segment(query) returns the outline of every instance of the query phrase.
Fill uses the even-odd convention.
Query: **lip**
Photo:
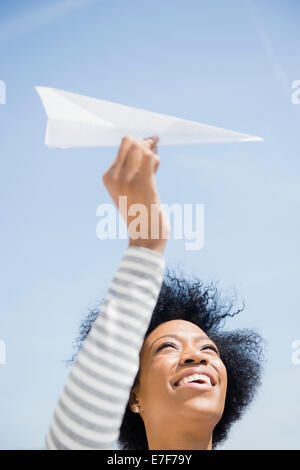
[[[196,374],[201,374],[205,375],[209,377],[212,385],[208,385],[210,389],[215,386],[216,382],[215,378],[214,377],[210,371],[206,368],[200,367],[196,368],[192,368],[186,369],[183,371],[181,373],[175,380],[173,383],[173,387],[178,387],[177,383],[182,379],[187,376],[193,375]],[[196,384],[194,383],[192,384],[198,386],[199,390],[200,386],[204,386],[204,384]],[[182,385],[179,387],[185,386],[188,384],[184,384],[186,385]]]
[[[203,391],[203,392],[207,391],[211,391],[214,387],[215,386],[205,383],[201,384],[193,382],[191,383],[187,383],[176,387],[179,389],[187,388],[194,389],[199,392],[199,391]]]

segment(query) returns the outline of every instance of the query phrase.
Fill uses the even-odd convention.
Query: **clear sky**
[[[205,204],[205,240],[203,250],[187,251],[183,240],[170,240],[165,254],[168,265],[196,275],[204,280],[216,280],[225,294],[235,292],[240,303],[245,300],[245,311],[227,324],[228,328],[256,327],[267,341],[267,362],[262,386],[256,399],[241,421],[235,424],[223,448],[230,449],[300,449],[300,366],[292,363],[292,341],[300,339],[299,238],[300,187],[299,183],[300,105],[293,104],[291,83],[300,78],[299,2],[272,0],[185,1],[173,0],[58,0],[11,0],[0,5],[0,78],[6,85],[6,104],[0,104],[0,160],[1,266],[0,339],[6,344],[6,364],[0,365],[0,449],[42,449],[53,410],[69,370],[63,362],[70,358],[80,319],[103,297],[127,245],[127,240],[99,240],[96,236],[96,207],[110,200],[100,178],[115,156],[116,148],[68,149],[48,149],[44,144],[46,116],[34,86],[50,86],[263,137],[265,142],[218,145],[163,147],[159,149],[161,160],[157,181],[161,199],[166,203]]]

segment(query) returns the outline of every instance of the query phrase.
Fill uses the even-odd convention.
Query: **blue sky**
[[[127,244],[126,240],[99,240],[96,236],[96,207],[110,200],[100,178],[115,156],[116,148],[70,149],[48,149],[44,144],[46,117],[34,86],[49,86],[260,136],[265,142],[219,145],[164,147],[159,148],[161,160],[157,181],[161,199],[166,203],[200,203],[205,205],[205,244],[201,251],[186,251],[182,240],[170,240],[166,250],[167,265],[181,266],[187,274],[192,273],[205,280],[217,280],[224,293],[236,292],[239,302],[245,301],[246,308],[240,317],[230,321],[228,327],[256,327],[267,340],[267,359],[263,384],[255,401],[240,422],[234,425],[224,449],[299,448],[300,426],[300,366],[291,363],[292,342],[300,337],[299,302],[299,224],[300,189],[299,182],[300,106],[291,102],[291,83],[300,78],[299,33],[299,2],[274,0],[182,1],[91,0],[29,1],[11,0],[0,5],[0,79],[6,83],[6,104],[0,104],[0,152],[1,270],[0,339],[6,343],[7,363],[0,366],[0,449],[41,449],[52,413],[68,372],[64,362],[73,354],[72,346],[81,318],[103,297]]]

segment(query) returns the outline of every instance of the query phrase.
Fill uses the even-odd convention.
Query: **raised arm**
[[[94,449],[112,449],[114,443],[118,438],[120,428],[132,385],[139,366],[139,354],[148,325],[160,291],[165,265],[163,252],[169,233],[169,227],[162,211],[155,183],[154,176],[159,164],[159,159],[155,152],[156,139],[142,140],[128,137],[123,139],[117,157],[111,166],[103,176],[103,182],[126,220],[129,231],[130,242],[121,261],[120,266],[109,286],[101,311],[94,323],[70,373],[56,408],[46,440],[46,448],[50,450],[69,449],[75,450]],[[147,209],[143,213],[144,220],[147,212],[148,227],[151,228],[151,204],[152,206],[152,222],[159,224],[158,237],[153,239],[150,232],[143,238],[137,236],[132,223],[134,216],[125,214],[119,206],[119,196],[126,196],[128,210],[134,204],[142,204]]]

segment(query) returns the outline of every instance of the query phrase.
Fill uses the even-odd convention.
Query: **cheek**
[[[223,362],[221,362],[221,366],[220,375],[221,379],[224,384],[225,388],[227,388],[227,371],[225,366]]]
[[[146,368],[145,368],[141,377],[141,391],[144,397],[148,400],[162,400],[165,394],[169,393],[169,385],[171,377],[171,373],[173,361],[169,359],[162,357],[156,360],[155,360]]]
[[[224,364],[221,359],[217,358],[211,360],[211,364],[213,365],[215,369],[218,373],[222,387],[226,390],[227,386],[227,373],[226,368]]]

